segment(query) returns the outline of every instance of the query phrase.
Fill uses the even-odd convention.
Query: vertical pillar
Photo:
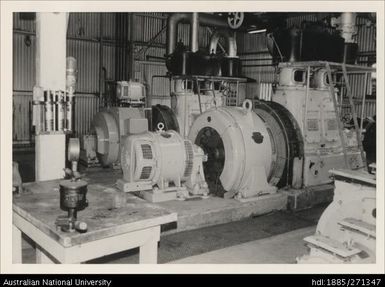
[[[66,40],[68,17],[68,13],[45,13],[37,13],[36,20],[36,79],[35,88],[45,91],[66,91]],[[36,181],[49,180],[62,178],[64,174],[63,170],[65,167],[65,136],[64,132],[42,132],[37,129],[36,140],[36,147],[35,151],[36,159],[35,167]],[[44,101],[44,93],[34,93],[34,101]],[[36,122],[36,117],[40,117],[40,110],[38,115],[34,114],[34,122]]]

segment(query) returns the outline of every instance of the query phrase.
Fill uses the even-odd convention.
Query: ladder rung
[[[309,243],[317,247],[319,247],[328,251],[334,254],[336,254],[344,258],[350,257],[355,255],[361,252],[361,250],[353,247],[348,247],[346,246],[342,243],[336,240],[320,235],[315,235],[307,237],[304,240]]]
[[[347,228],[359,231],[365,234],[369,235],[373,237],[376,237],[376,226],[372,224],[367,223],[363,221],[352,218],[346,218],[341,221],[337,223],[346,228]]]

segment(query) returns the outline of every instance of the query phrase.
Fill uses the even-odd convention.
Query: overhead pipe
[[[166,35],[167,41],[167,55],[172,54],[175,48],[176,43],[177,39],[177,27],[180,22],[185,22],[189,20],[190,18],[190,13],[173,13],[167,20],[167,31]]]
[[[331,21],[331,26],[336,27],[340,31],[341,35],[345,40],[346,43],[353,43],[355,42],[353,38],[353,36],[357,33],[356,24],[356,20],[357,14],[352,12],[342,12],[338,18],[332,18]]]
[[[236,40],[233,33],[229,33],[231,32],[227,30],[216,30],[212,35],[210,39],[209,52],[210,54],[213,53],[215,54],[219,40],[221,37],[225,39],[227,43],[228,50],[227,52],[229,57],[237,57],[237,47]]]
[[[199,16],[197,12],[193,12],[191,16],[190,31],[190,48],[191,52],[197,52],[199,49]]]
[[[198,34],[200,25],[204,26],[208,26],[222,28],[228,28],[227,21],[221,17],[216,15],[201,13],[173,13],[167,20],[167,48],[166,53],[168,55],[173,53],[176,45],[177,37],[177,27],[179,23],[190,23],[190,45],[192,52],[193,50],[197,51],[199,46],[198,40],[200,35]]]

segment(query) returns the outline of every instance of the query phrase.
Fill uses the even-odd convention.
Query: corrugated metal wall
[[[13,97],[13,109],[12,113],[13,123],[13,143],[26,144],[30,143],[34,140],[31,134],[31,128],[32,106],[32,93],[28,92],[14,92]]]
[[[99,98],[92,94],[83,94],[75,97],[74,104],[74,118],[76,119],[74,123],[74,130],[76,136],[80,136],[86,134],[90,131],[90,125],[95,114],[99,109]]]

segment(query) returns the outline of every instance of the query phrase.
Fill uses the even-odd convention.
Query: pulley
[[[93,122],[93,127],[95,131],[97,139],[97,152],[99,159],[103,165],[110,165],[118,160],[119,152],[119,132],[116,120],[112,114],[108,112],[100,112],[95,115]]]

